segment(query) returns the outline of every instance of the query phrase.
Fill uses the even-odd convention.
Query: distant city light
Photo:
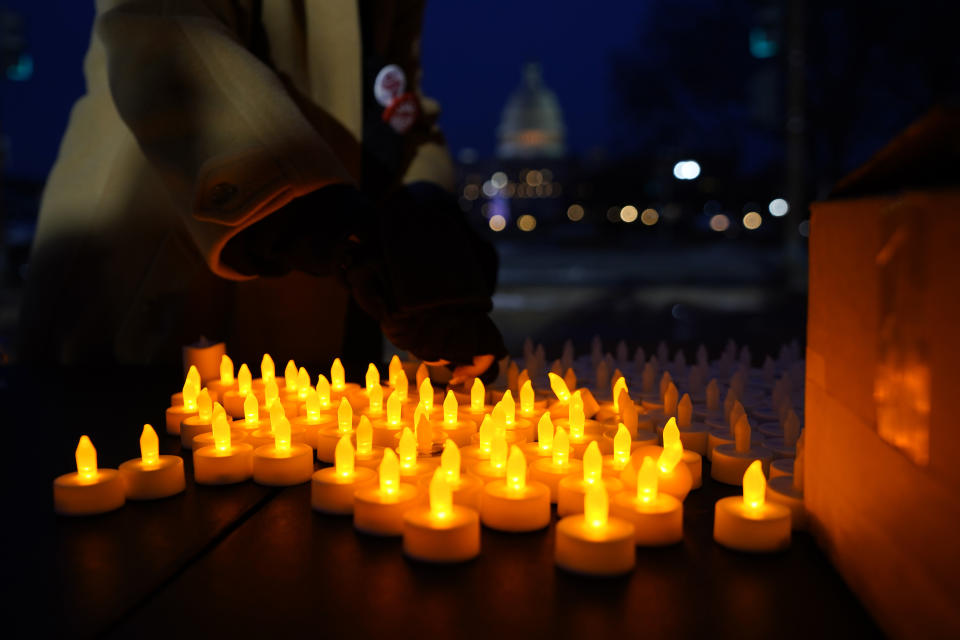
[[[801,236],[805,237],[809,237],[810,230],[809,220],[804,220],[798,224],[798,231]]]
[[[656,210],[651,208],[646,208],[642,213],[640,217],[641,221],[644,225],[649,226],[655,225],[658,221],[660,216]]]
[[[532,170],[526,173],[526,181],[529,186],[535,187],[543,183],[543,176],[541,172],[537,170]]]
[[[569,220],[576,222],[582,220],[585,214],[584,208],[578,204],[573,204],[568,207],[567,212],[567,216]]]
[[[619,213],[619,217],[623,222],[630,223],[634,222],[638,216],[638,211],[636,207],[631,205],[627,205],[622,207]]]
[[[464,187],[463,196],[468,200],[476,200],[479,195],[480,189],[476,184],[469,184]]]
[[[700,175],[701,171],[699,163],[693,160],[684,160],[676,163],[673,169],[673,174],[676,179],[681,180],[694,180]]]
[[[544,182],[549,182],[553,180],[553,174],[551,170],[545,168],[540,170],[541,175]]]
[[[769,203],[768,208],[771,215],[775,217],[781,217],[787,214],[789,210],[789,204],[784,198],[776,198]]]
[[[508,179],[506,173],[500,171],[496,171],[491,177],[490,181],[493,187],[497,189],[497,190],[502,189],[507,185]]]
[[[742,222],[745,228],[749,230],[754,230],[760,227],[762,223],[762,217],[757,211],[750,211],[744,215]]]
[[[726,231],[730,225],[730,221],[727,215],[720,213],[711,216],[709,223],[711,230],[718,232]]]
[[[506,228],[506,220],[503,215],[496,214],[491,216],[488,223],[491,230],[495,232],[499,232]]]
[[[498,192],[498,188],[494,186],[491,180],[486,180],[482,186],[482,190],[485,196],[491,198]]]
[[[519,217],[517,221],[517,225],[519,229],[525,232],[531,231],[535,229],[537,224],[536,219],[533,215],[525,214]]]

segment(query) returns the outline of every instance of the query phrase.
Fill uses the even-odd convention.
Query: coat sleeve
[[[291,99],[277,74],[250,52],[240,38],[242,17],[235,14],[234,3],[218,3],[213,0],[143,1],[121,2],[98,18],[97,33],[106,50],[110,90],[120,116],[132,132],[148,161],[166,184],[191,235],[213,271],[222,277],[239,280],[248,278],[220,261],[220,251],[231,237],[301,195],[328,184],[350,182],[352,178],[332,150]]]

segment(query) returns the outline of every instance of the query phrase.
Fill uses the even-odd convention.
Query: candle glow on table
[[[558,496],[558,485],[564,477],[582,472],[582,461],[570,459],[570,449],[568,435],[562,427],[558,427],[554,436],[551,457],[535,460],[530,467],[530,474],[532,479],[547,485],[550,490],[552,502],[557,502]]]
[[[614,514],[625,520],[633,523],[635,531],[634,543],[639,546],[660,546],[678,543],[683,539],[683,504],[673,496],[658,492],[658,471],[655,459],[645,456],[637,476],[635,493],[625,491],[614,496],[612,510]]]
[[[584,497],[588,488],[595,484],[604,484],[608,494],[614,494],[623,489],[623,484],[619,479],[611,477],[603,478],[603,462],[598,443],[594,441],[589,444],[584,453],[582,461],[582,475],[568,475],[559,481],[557,492],[557,514],[561,517],[581,512],[584,504]]]
[[[790,545],[791,531],[791,513],[789,508],[780,504],[767,502],[765,498],[766,482],[760,460],[755,460],[745,471],[742,479],[743,495],[723,498],[716,502],[715,507],[713,536],[716,542],[733,550],[758,553],[773,552],[785,549]]]
[[[339,440],[335,448],[335,459],[334,466],[316,471],[312,476],[311,491],[311,504],[314,510],[332,514],[353,514],[354,492],[359,487],[371,485],[376,481],[377,473],[371,468],[355,466],[355,452],[348,435],[344,435]]]
[[[253,447],[245,443],[233,444],[231,430],[225,415],[219,414],[214,417],[212,427],[214,444],[197,448],[193,452],[194,477],[197,484],[217,485],[237,483],[249,479],[253,473]]]
[[[547,526],[550,521],[550,489],[543,483],[526,480],[527,465],[523,452],[514,444],[510,449],[506,464],[505,479],[495,480],[485,485],[481,508],[481,520],[485,526],[499,531],[521,532],[538,530]]]
[[[429,506],[410,509],[403,515],[403,552],[415,560],[440,563],[461,562],[475,558],[480,553],[480,522],[477,510],[454,503],[451,489],[443,469],[436,469],[431,479],[428,492]]]
[[[54,511],[61,515],[90,515],[108,512],[123,506],[125,502],[125,484],[118,470],[98,467],[96,450],[88,436],[84,435],[80,438],[75,454],[77,471],[59,476],[53,482]]]
[[[601,576],[618,575],[632,570],[635,564],[634,526],[629,522],[609,515],[609,498],[603,482],[595,482],[587,488],[584,499],[583,513],[566,517],[560,520],[556,526],[555,559],[557,566],[569,571],[589,575]]]
[[[183,460],[177,455],[159,455],[159,438],[151,425],[145,423],[140,439],[141,457],[129,460],[121,464],[118,470],[124,482],[127,499],[138,500],[149,500],[167,497],[182,492],[185,488],[185,480]]]
[[[310,480],[313,474],[313,448],[306,444],[291,442],[291,425],[285,416],[280,416],[274,426],[274,443],[259,446],[254,450],[253,461],[253,478],[255,482],[270,486],[287,486],[304,483]]]
[[[401,535],[403,530],[403,514],[417,504],[419,494],[416,486],[400,482],[400,467],[397,455],[390,449],[386,449],[379,467],[379,480],[378,485],[360,488],[354,493],[354,527],[358,530],[372,535],[391,536]]]

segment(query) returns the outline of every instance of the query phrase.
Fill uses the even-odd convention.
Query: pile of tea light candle
[[[482,528],[510,532],[546,530],[555,517],[555,562],[564,570],[591,575],[618,575],[633,569],[636,546],[667,546],[683,540],[683,501],[706,480],[743,486],[742,494],[716,502],[713,538],[724,547],[749,552],[770,552],[789,547],[791,530],[804,527],[802,381],[804,364],[794,343],[754,368],[750,351],[730,341],[716,360],[700,345],[690,362],[683,351],[671,352],[663,341],[650,355],[619,340],[611,354],[596,337],[588,353],[578,356],[569,340],[556,360],[548,363],[544,348],[526,340],[521,357],[501,360],[498,379],[486,387],[478,378],[453,391],[437,387],[424,364],[391,358],[386,381],[371,363],[362,385],[347,382],[339,359],[314,379],[291,359],[279,378],[271,356],[263,355],[258,378],[223,354],[218,378],[203,386],[196,368],[191,367],[165,414],[165,432],[180,439],[183,451],[192,448],[192,466],[176,455],[159,455],[159,438],[151,425],[143,425],[140,457],[123,463],[118,470],[98,467],[94,444],[83,435],[76,451],[77,470],[54,480],[54,511],[66,515],[89,515],[119,509],[125,501],[167,498],[183,491],[189,473],[197,484],[229,484],[250,481],[275,487],[311,483],[311,507],[318,513],[351,516],[358,533],[401,537],[403,551],[413,559],[429,562],[461,562],[480,554]],[[711,475],[704,481],[701,457],[712,457]]]

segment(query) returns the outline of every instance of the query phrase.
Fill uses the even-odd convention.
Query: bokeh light
[[[673,171],[673,176],[679,180],[694,180],[701,174],[701,168],[699,163],[693,160],[685,160],[677,162],[674,166]]]
[[[769,203],[768,208],[771,215],[775,217],[781,217],[787,214],[789,210],[789,204],[784,198],[776,198]]]
[[[491,177],[490,181],[493,186],[497,189],[503,189],[507,185],[508,179],[506,174],[502,171],[496,171]]]
[[[750,211],[743,216],[742,222],[745,228],[749,230],[754,230],[759,228],[762,223],[762,217],[757,211]]]
[[[641,217],[641,221],[644,225],[649,226],[655,225],[659,220],[659,214],[656,210],[651,208],[647,208],[642,212]]]
[[[535,229],[537,224],[536,219],[533,215],[525,214],[520,216],[517,220],[517,224],[518,228],[522,231],[527,232],[531,231]]]
[[[730,221],[728,216],[721,213],[719,213],[714,215],[710,218],[709,225],[712,230],[718,232],[726,231],[730,225]]]
[[[579,204],[573,204],[568,207],[567,212],[567,216],[569,220],[576,222],[582,220],[585,214],[584,208]]]
[[[506,226],[506,221],[505,217],[499,214],[494,214],[496,215],[491,216],[488,223],[491,230],[498,232],[502,231]]]
[[[634,222],[638,216],[638,211],[636,207],[632,205],[627,205],[622,207],[619,213],[619,217],[623,222],[630,223]]]
[[[798,231],[801,236],[805,237],[809,237],[810,227],[809,220],[804,220],[798,224]]]

